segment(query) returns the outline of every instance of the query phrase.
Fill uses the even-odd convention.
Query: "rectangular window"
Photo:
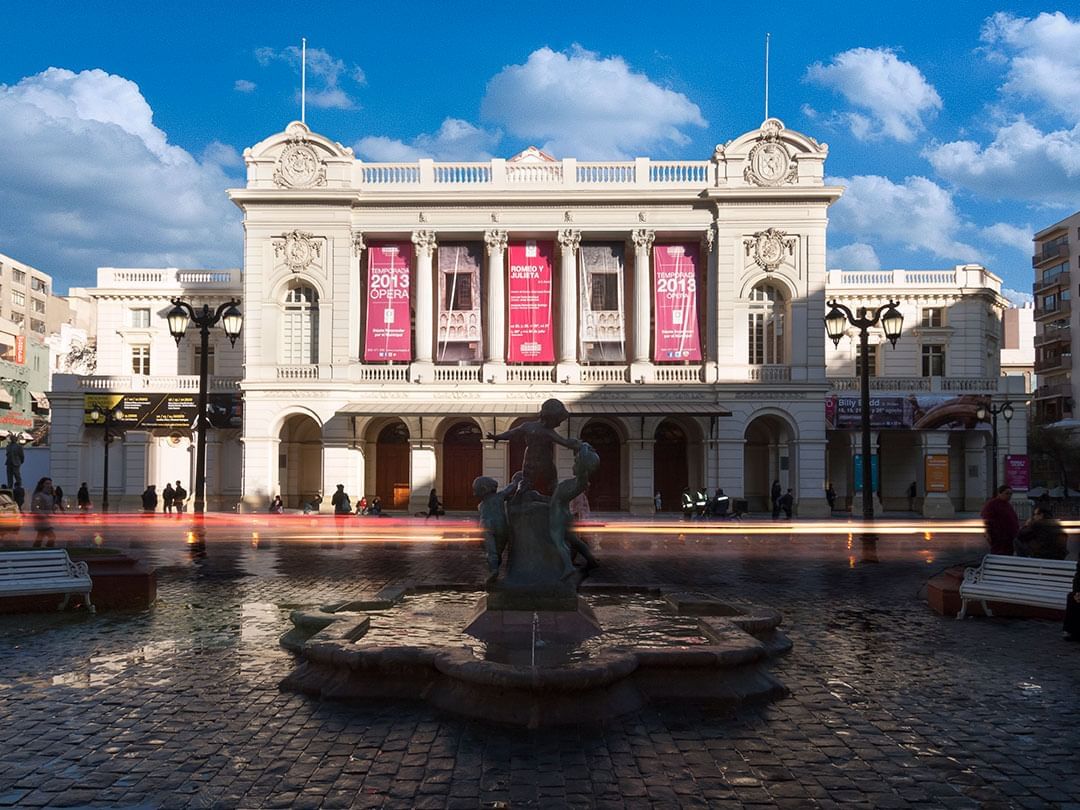
[[[11,298],[13,306],[25,307],[26,300],[25,295],[23,292],[13,290],[11,294]]]
[[[451,311],[474,310],[473,302],[471,274],[459,274],[452,282],[445,285],[445,311]]]
[[[619,274],[611,272],[593,272],[591,278],[591,310],[596,311],[619,311],[619,286],[620,278]]]
[[[944,326],[944,309],[941,307],[926,307],[922,309],[922,315],[921,326],[924,328],[940,328]]]
[[[41,334],[45,334],[46,330],[46,326],[44,321],[36,319],[31,319],[30,323],[30,327],[33,332]]]
[[[200,374],[201,354],[201,346],[195,346],[192,356],[193,362],[192,374],[196,375]],[[215,347],[209,345],[207,355],[207,367],[209,375],[215,375]]]
[[[134,374],[145,375],[150,375],[150,346],[137,346],[132,348],[132,370]]]
[[[26,273],[22,270],[14,269],[12,273],[12,278],[15,283],[25,284]]]
[[[18,324],[22,324],[25,319],[24,313],[20,312],[12,311],[10,314],[10,319],[13,323]]]
[[[46,308],[45,301],[33,297],[32,302],[33,311],[37,313],[45,313]]]
[[[922,345],[922,377],[943,377],[945,374],[945,350],[944,346],[936,345]]]
[[[46,281],[36,277],[31,277],[31,288],[33,292],[48,293],[48,286]]]
[[[869,346],[870,352],[870,361],[871,359],[870,372],[870,376],[880,376],[882,344],[878,344]],[[861,351],[857,351],[855,360],[856,376],[861,378],[862,370],[862,355]]]
[[[146,308],[131,309],[131,326],[134,328],[149,328],[150,324],[150,310]]]

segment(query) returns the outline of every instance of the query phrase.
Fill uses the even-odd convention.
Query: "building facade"
[[[1042,425],[1076,419],[1078,394],[1075,377],[1072,373],[1072,362],[1080,330],[1080,311],[1072,307],[1072,274],[1080,257],[1080,211],[1035,234],[1033,259],[1036,333],[1035,339],[1037,386],[1035,393],[1035,420]]]

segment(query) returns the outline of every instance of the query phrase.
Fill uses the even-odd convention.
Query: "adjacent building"
[[[1080,256],[1080,211],[1035,234],[1033,255],[1036,334],[1034,339],[1037,382],[1034,400],[1034,417],[1039,424],[1050,424],[1077,417],[1076,406],[1079,394],[1072,370],[1074,350],[1080,331],[1080,312],[1072,307],[1072,276]]]

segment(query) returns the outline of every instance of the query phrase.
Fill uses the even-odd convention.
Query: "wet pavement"
[[[924,525],[899,528],[869,548],[839,524],[807,525],[792,534],[767,525],[713,527],[623,523],[593,530],[587,535],[602,563],[597,582],[700,587],[780,609],[795,649],[771,670],[792,693],[778,702],[731,711],[680,706],[653,707],[600,728],[525,731],[464,721],[417,704],[340,705],[278,690],[294,659],[276,645],[291,609],[329,603],[404,581],[480,587],[485,574],[481,546],[465,523],[292,519],[269,521],[237,517],[207,523],[204,542],[184,520],[62,525],[58,545],[102,542],[148,558],[159,570],[159,603],[149,612],[0,616],[0,752],[0,807],[371,807],[406,808],[543,807],[1080,807],[1079,747],[1080,646],[1062,641],[1059,623],[1038,620],[975,618],[961,622],[929,612],[920,592],[928,577],[945,567],[981,557],[984,541],[970,526],[924,534]]]

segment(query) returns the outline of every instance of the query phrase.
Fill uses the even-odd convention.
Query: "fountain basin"
[[[282,682],[283,688],[331,700],[358,701],[389,698],[424,701],[443,710],[468,717],[527,727],[600,723],[654,702],[686,701],[725,705],[781,697],[787,690],[766,671],[769,659],[790,649],[791,643],[779,630],[781,614],[767,608],[725,601],[714,595],[652,588],[603,594],[602,589],[582,588],[582,594],[604,628],[604,633],[572,645],[541,640],[538,648],[510,649],[471,637],[463,629],[483,594],[447,588],[424,593],[404,587],[394,591],[394,600],[367,597],[350,604],[293,613],[294,630],[282,637],[282,644],[298,655],[298,665]],[[341,610],[358,604],[383,606],[381,610]]]

